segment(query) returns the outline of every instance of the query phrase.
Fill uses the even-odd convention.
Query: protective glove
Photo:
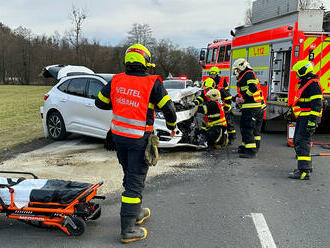
[[[240,104],[244,103],[245,100],[241,97],[236,97],[235,102],[237,103],[235,104]]]
[[[148,143],[145,152],[145,161],[148,166],[154,166],[157,164],[159,157],[158,149],[159,139],[157,135],[151,134],[148,138]]]
[[[316,128],[317,127],[315,122],[313,121],[308,120],[307,127],[306,126],[307,131],[311,133],[311,134],[315,132]]]

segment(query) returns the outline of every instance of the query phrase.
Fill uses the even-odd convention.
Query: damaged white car
[[[40,107],[42,122],[44,129],[45,136],[55,140],[60,140],[65,139],[68,133],[73,133],[105,139],[110,127],[112,116],[112,111],[101,110],[96,107],[94,103],[99,91],[112,79],[113,74],[97,74],[85,67],[81,66],[59,65],[54,65],[43,68],[42,75],[47,78],[51,77],[59,81],[44,97],[44,106]],[[168,89],[168,92],[176,107],[178,128],[176,134],[172,139],[170,136],[170,132],[166,127],[165,121],[162,113],[156,110],[154,127],[156,135],[158,135],[160,139],[159,147],[165,148],[181,146],[192,146],[198,148],[206,148],[204,144],[198,141],[197,133],[198,123],[195,114],[196,110],[188,105],[195,97],[200,92],[200,88],[194,87],[187,87],[187,88],[172,90]]]

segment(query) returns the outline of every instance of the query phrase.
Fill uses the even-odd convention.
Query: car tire
[[[54,140],[61,140],[65,139],[66,135],[66,130],[63,118],[59,112],[51,112],[47,117],[47,123],[46,121],[48,133],[50,138]]]

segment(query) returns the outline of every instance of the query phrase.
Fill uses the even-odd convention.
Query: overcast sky
[[[156,39],[169,39],[182,47],[193,46],[197,48],[205,47],[210,42],[217,38],[230,38],[230,30],[244,22],[244,13],[247,7],[247,0],[92,0],[55,0],[51,1],[47,0],[0,0],[0,21],[12,29],[22,26],[28,28],[35,34],[42,35],[40,34],[52,35],[57,30],[62,36],[65,31],[69,30],[72,26],[69,15],[73,5],[86,11],[88,17],[83,24],[83,35],[91,40],[95,39],[106,45],[116,45],[127,37],[128,30],[131,30],[133,23],[148,24],[152,27],[153,35]],[[330,0],[325,0],[326,8],[330,8]]]

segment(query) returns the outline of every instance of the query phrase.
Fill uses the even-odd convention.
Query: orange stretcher
[[[7,189],[10,194],[10,203],[5,203],[0,196],[0,213],[4,213],[10,219],[15,219],[34,226],[43,227],[52,226],[57,227],[68,235],[75,236],[79,236],[83,234],[85,230],[87,220],[97,220],[101,215],[101,206],[91,201],[95,199],[105,199],[105,196],[97,196],[98,188],[104,183],[91,184],[83,190],[83,192],[66,204],[62,204],[57,202],[29,202],[28,205],[20,208],[15,205],[15,186],[17,182],[5,184],[0,184],[0,189],[2,190]],[[27,175],[31,175],[34,179],[38,179],[38,177],[32,173],[28,172],[6,171],[0,171],[0,173]],[[17,180],[20,182],[26,179],[21,177]]]

